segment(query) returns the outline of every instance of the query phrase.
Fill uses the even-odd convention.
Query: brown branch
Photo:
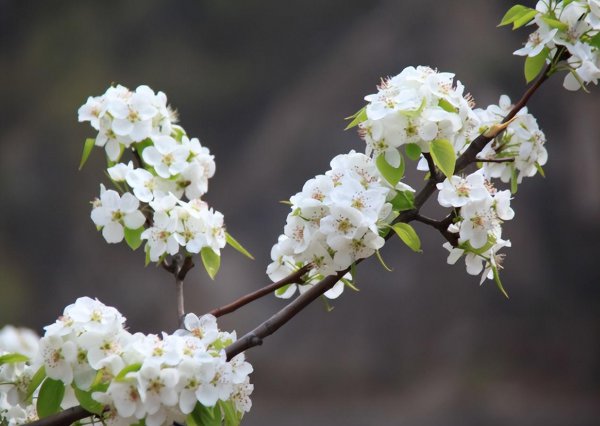
[[[437,182],[441,182],[443,180],[443,176],[440,172],[436,166],[434,161],[430,153],[423,153],[423,157],[426,159],[428,166],[430,175],[429,179],[435,181],[437,184]]]
[[[307,306],[334,286],[344,274],[348,272],[350,268],[339,272],[335,275],[331,275],[325,278],[303,293],[282,309],[248,333],[229,346],[225,348],[228,361],[236,355],[246,350],[256,346],[262,345],[263,339],[275,332],[293,318]]]
[[[487,163],[508,163],[513,162],[516,160],[514,158],[494,159],[478,159],[480,158],[476,159],[476,162]]]
[[[456,213],[454,212],[445,218],[441,220],[437,220],[418,214],[415,217],[415,221],[423,223],[433,227],[438,230],[447,241],[455,247],[458,245],[458,234],[449,231],[448,228],[453,221],[456,217]]]
[[[258,290],[244,296],[231,303],[219,308],[214,309],[208,313],[218,317],[230,313],[250,303],[287,285],[302,282],[302,276],[306,274],[313,266],[309,264],[304,266],[297,271],[278,281],[270,284]]]
[[[186,256],[179,253],[170,258],[170,260],[165,259],[161,264],[162,268],[174,275],[175,280],[177,304],[178,322],[178,326],[182,328],[185,314],[183,283],[188,271],[192,269],[194,265],[191,256]]]
[[[80,406],[76,406],[55,414],[27,424],[33,426],[68,426],[77,421],[94,415],[84,409]]]

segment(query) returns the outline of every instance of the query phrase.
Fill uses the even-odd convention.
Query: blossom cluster
[[[369,257],[384,245],[384,241],[379,232],[380,228],[391,221],[392,206],[389,202],[396,192],[381,176],[373,160],[364,154],[352,152],[336,156],[330,163],[332,169],[307,181],[301,191],[290,198],[291,211],[288,215],[284,231],[271,251],[272,262],[266,270],[272,281],[277,281],[306,264],[313,264],[307,285],[300,286],[301,292],[308,288],[312,280],[346,269],[359,259]],[[343,281],[339,283],[324,295],[330,298],[337,298],[343,290]],[[296,286],[292,284],[277,294],[281,297],[290,297],[295,292]],[[412,190],[407,186],[398,182],[398,188],[404,190]]]
[[[478,154],[478,158],[484,161],[482,165],[485,175],[490,178],[499,178],[502,182],[507,183],[514,179],[519,185],[524,177],[533,177],[547,161],[548,155],[544,145],[546,141],[545,135],[540,129],[534,116],[528,113],[526,106],[518,112],[514,119],[500,135],[494,139]],[[501,95],[498,105],[488,106],[485,110],[481,109],[475,110],[482,126],[489,127],[500,123],[512,108],[510,98],[506,95]],[[498,160],[506,162],[494,162]]]
[[[27,392],[33,377],[41,364],[41,359],[38,355],[39,349],[39,338],[36,333],[31,330],[23,328],[18,328],[8,325],[0,329],[0,423],[9,426],[27,423],[38,419],[35,405],[31,403],[31,395],[28,399]]]
[[[443,246],[451,252],[447,262],[453,264],[466,252],[465,260],[468,274],[477,275],[483,271],[481,283],[487,278],[494,279],[494,273],[500,266],[500,258],[497,254],[498,249],[510,246],[510,241],[502,240],[502,222],[514,218],[514,212],[510,206],[511,195],[509,190],[498,191],[485,177],[483,168],[465,177],[453,176],[437,184],[439,204],[444,207],[449,207],[457,209],[457,221],[449,227],[450,232],[458,233],[458,242],[456,247],[447,242]]]
[[[218,255],[226,243],[223,215],[210,208],[201,198],[208,191],[208,181],[215,173],[214,158],[206,147],[202,146],[197,138],[189,138],[184,129],[176,124],[176,117],[172,109],[168,106],[165,94],[161,92],[156,93],[147,86],[139,86],[134,92],[120,85],[109,89],[100,97],[90,97],[79,110],[79,121],[88,121],[98,132],[94,144],[105,147],[109,163],[108,174],[118,190],[106,189],[102,184],[100,195],[93,203],[91,218],[102,233],[107,243],[120,243],[124,238],[133,249],[137,248],[141,239],[146,241],[145,250],[150,261],[160,261],[166,254],[174,255],[183,249],[188,253],[198,253],[206,246]],[[134,156],[137,164],[118,162],[127,149]]]
[[[536,3],[535,11],[532,10],[533,22],[537,27],[530,35],[523,48],[516,50],[513,54],[532,58],[539,57],[548,60],[556,54],[558,49],[565,49],[568,53],[568,58],[565,65],[569,72],[564,79],[564,87],[569,90],[577,90],[590,82],[597,84],[600,74],[600,0],[575,0],[569,1],[541,0]],[[528,9],[523,9],[523,13],[527,13]]]
[[[402,145],[417,144],[422,152],[429,152],[431,141],[443,139],[450,141],[456,152],[461,152],[470,141],[470,133],[476,125],[476,117],[472,109],[473,105],[470,95],[465,95],[463,85],[458,81],[454,81],[454,74],[438,71],[426,66],[406,67],[400,74],[382,81],[377,93],[366,96],[365,119],[359,125],[359,133],[366,143],[366,155],[377,157],[384,153],[387,162],[398,167],[400,154],[398,150]]]
[[[184,421],[189,414],[199,407],[212,407],[225,403],[239,418],[251,408],[250,395],[254,389],[248,378],[253,369],[242,353],[227,361],[224,348],[236,340],[236,334],[219,331],[215,316],[206,315],[199,318],[193,314],[188,314],[184,321],[185,328],[172,334],[150,335],[129,332],[124,328],[125,319],[115,308],[106,306],[97,300],[83,297],[66,307],[62,316],[54,323],[45,327],[46,333],[39,341],[31,334],[4,329],[0,335],[0,347],[2,351],[27,355],[36,362],[3,364],[0,368],[0,376],[4,384],[0,386],[0,415],[14,424],[20,424],[36,416],[32,406],[23,405],[25,392],[35,371],[42,365],[48,378],[62,382],[66,392],[61,404],[63,409],[80,404],[79,397],[83,392],[110,410],[105,415],[106,424],[125,425],[137,424],[143,419],[148,426],[166,425]],[[35,394],[35,398],[43,398],[42,391]]]

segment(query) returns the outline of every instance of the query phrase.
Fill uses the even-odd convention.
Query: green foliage
[[[140,370],[142,366],[142,363],[134,363],[123,368],[117,375],[114,380],[117,382],[122,382],[128,380],[126,376],[128,373],[132,372],[136,372]]]
[[[19,353],[9,353],[4,355],[0,356],[0,365],[5,364],[7,364],[25,362],[29,361],[29,357],[26,356]]]
[[[497,267],[493,265],[492,264],[492,269],[494,280],[495,281],[498,288],[504,296],[508,299],[509,297],[502,284],[500,278]]]
[[[222,419],[221,410],[217,404],[213,407],[205,407],[198,403],[197,403],[193,411],[187,416],[186,422],[188,426],[222,426]]]
[[[202,248],[200,253],[202,260],[204,266],[210,278],[214,280],[215,277],[220,267],[220,255],[213,250],[209,247]]]
[[[588,43],[592,46],[598,48],[596,49],[600,49],[600,32],[598,33],[590,39]]]
[[[80,389],[73,385],[74,392],[76,398],[80,404],[86,411],[99,415],[103,413],[104,409],[104,405],[94,400],[91,395],[93,391],[84,391]]]
[[[135,251],[142,243],[141,235],[145,229],[143,226],[139,228],[134,230],[124,227],[124,234],[125,240],[130,248]]]
[[[541,18],[546,24],[552,28],[555,28],[561,31],[565,31],[568,30],[569,26],[565,23],[546,15],[542,15]]]
[[[354,114],[350,116],[345,118],[345,120],[352,120],[346,127],[344,130],[346,130],[350,129],[367,120],[366,107],[365,105],[363,108],[362,108]]]
[[[412,226],[404,222],[400,222],[393,225],[392,228],[395,232],[405,244],[415,252],[421,252],[421,243],[420,239],[418,235]]]
[[[516,194],[518,189],[518,172],[514,167],[512,170],[510,182],[511,186],[511,192],[512,194]]]
[[[401,180],[404,175],[405,167],[405,161],[400,154],[400,165],[397,167],[390,165],[385,158],[385,154],[380,154],[376,159],[376,165],[378,169],[381,174],[388,182],[392,187],[395,187],[397,183]]]
[[[235,405],[233,401],[229,400],[230,401],[219,401],[218,404],[223,414],[224,420],[224,426],[237,426],[241,423],[242,417],[242,413],[236,410]]]
[[[93,138],[89,138],[85,140],[82,156],[80,161],[79,170],[81,170],[87,161],[92,150],[95,144],[95,139]]]
[[[533,57],[527,56],[525,60],[524,71],[525,78],[527,83],[528,83],[535,79],[540,72],[543,68],[546,62],[546,60],[550,51],[546,46],[541,52],[537,55]]]
[[[45,378],[46,378],[45,367],[42,365],[36,372],[33,376],[27,388],[25,399],[27,401],[31,401],[32,396],[35,391],[40,385]]]
[[[440,169],[445,176],[449,178],[453,176],[456,160],[456,155],[452,143],[445,139],[438,139],[432,141],[430,145],[430,153],[436,166]]]
[[[379,250],[376,250],[376,254],[377,258],[381,264],[388,272],[392,272],[394,270],[387,266],[387,265],[384,261]]]
[[[63,399],[65,392],[65,386],[62,381],[46,378],[42,384],[38,396],[36,406],[38,417],[43,418],[57,413],[61,410],[60,405]]]
[[[412,143],[408,143],[410,144],[405,145],[405,150],[406,154],[411,160],[415,161],[419,160],[421,153],[421,149],[418,144]]]
[[[537,170],[544,179],[546,177],[545,172],[541,165],[537,162],[535,162],[535,166]]]
[[[398,212],[402,211],[411,210],[415,208],[414,201],[414,196],[415,198],[413,191],[399,191],[395,197],[390,201],[393,210]]]
[[[253,260],[254,260],[254,258],[237,240],[227,232],[225,233],[226,237],[226,242],[233,248],[245,256]]]
[[[287,291],[291,284],[288,284],[276,290],[275,293],[277,296],[281,296],[282,295]]]
[[[522,5],[515,5],[508,10],[502,19],[499,26],[507,25],[513,23],[513,30],[517,29],[526,24],[534,18],[538,13],[536,10]]]
[[[438,103],[438,107],[439,106],[446,111],[452,113],[456,113],[458,112],[457,108],[450,103],[450,102],[443,98],[441,98]]]

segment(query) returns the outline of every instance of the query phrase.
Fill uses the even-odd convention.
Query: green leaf
[[[121,382],[129,380],[126,376],[126,375],[131,372],[136,372],[140,370],[142,366],[142,363],[134,363],[123,368],[117,375],[114,380],[118,382]]]
[[[540,72],[543,68],[546,62],[546,58],[547,58],[550,51],[546,46],[539,54],[533,57],[527,56],[525,60],[524,71],[526,82],[528,83],[535,79]]]
[[[89,138],[85,140],[82,156],[80,161],[79,170],[81,170],[87,161],[92,150],[95,144],[95,139],[93,138]]]
[[[43,418],[57,413],[61,410],[60,405],[63,399],[65,392],[65,386],[62,381],[46,378],[42,384],[37,399],[36,407],[39,418]]]
[[[215,280],[214,279],[220,267],[220,255],[215,252],[209,247],[203,247],[200,252],[203,263],[206,270],[211,279]]]
[[[153,141],[149,138],[147,138],[142,141],[134,144],[134,148],[138,154],[141,161],[145,164],[143,160],[143,155],[142,157],[143,152],[147,147],[152,146],[154,145]]]
[[[405,146],[405,150],[406,154],[411,160],[415,161],[419,160],[421,153],[421,149],[418,145],[414,143],[410,143]]]
[[[380,154],[376,159],[376,165],[378,169],[381,174],[388,182],[392,187],[395,187],[397,183],[401,180],[404,174],[405,168],[404,161],[400,153],[400,164],[398,167],[394,167],[388,163],[386,159],[384,154]]]
[[[450,102],[443,98],[440,98],[439,102],[438,100],[438,106],[439,106],[446,111],[452,113],[456,113],[458,112],[457,108],[450,103]]]
[[[387,265],[384,261],[379,250],[376,250],[376,254],[377,258],[381,264],[388,272],[392,272],[393,270],[389,267]]]
[[[19,353],[10,353],[0,356],[0,365],[5,364],[18,363],[25,362],[29,361],[29,357],[26,356]]]
[[[254,260],[254,258],[242,245],[227,232],[225,233],[226,237],[226,242],[233,248],[245,256],[253,260]]]
[[[103,413],[104,409],[104,405],[96,401],[92,397],[92,391],[84,391],[73,385],[73,387],[76,398],[80,404],[86,411],[99,415]]]
[[[141,234],[145,229],[143,226],[139,228],[134,230],[124,227],[124,236],[127,243],[130,248],[135,251],[142,243]]]
[[[494,281],[495,281],[498,288],[507,299],[509,298],[509,297],[502,284],[499,275],[497,267],[492,265],[491,267],[493,272]]]
[[[525,25],[531,21],[538,13],[538,11],[533,9],[531,9],[525,13],[520,17],[514,21],[513,22],[513,30],[517,29]]]
[[[361,290],[357,287],[356,287],[352,280],[344,279],[346,278],[342,278],[339,280],[343,282],[345,286],[349,287],[350,289],[354,291],[358,292]]]
[[[511,181],[510,179],[511,188],[511,192],[512,194],[516,194],[518,189],[518,173],[516,169],[514,167],[511,174]]]
[[[411,210],[415,208],[414,201],[415,197],[413,191],[399,191],[395,197],[390,201],[393,210],[398,212],[402,211]]]
[[[434,162],[446,177],[451,178],[454,172],[456,160],[456,155],[451,142],[445,139],[438,139],[432,141],[430,145],[430,152]]]
[[[188,416],[187,421],[188,425],[193,422],[197,426],[222,426],[222,417],[220,408],[217,405],[213,407],[205,407],[198,403],[197,403],[194,409]]]
[[[218,404],[224,416],[224,426],[237,426],[241,423],[242,417],[242,413],[238,412],[235,407],[234,403],[231,399],[227,401],[219,401]]]
[[[560,30],[561,31],[565,31],[569,29],[569,25],[558,20],[546,15],[541,15],[541,19],[552,28],[555,28]]]
[[[145,248],[145,265],[143,266],[147,266],[149,265],[151,261],[150,254],[150,249],[148,245],[146,245]]]
[[[362,108],[354,114],[350,116],[345,118],[345,120],[352,120],[346,127],[344,130],[347,130],[352,128],[356,126],[362,122],[367,120],[366,107],[365,105],[363,108]]]
[[[276,290],[275,293],[277,296],[281,296],[282,295],[287,291],[291,284],[290,284],[283,286]]]
[[[545,172],[541,165],[537,162],[534,163],[536,164],[534,164],[537,170],[544,179],[546,177]]]
[[[498,26],[502,26],[507,25],[512,23],[518,19],[530,10],[532,10],[531,8],[518,4],[509,9],[504,16]]]
[[[412,226],[404,222],[400,222],[393,225],[392,227],[395,232],[405,244],[415,252],[421,252],[421,243],[420,239],[418,235]]]
[[[588,44],[599,49],[600,49],[600,32],[599,32],[588,41]]]
[[[35,391],[40,385],[45,378],[46,378],[45,367],[42,365],[36,372],[33,376],[27,388],[26,394],[25,401],[30,401],[32,396]]]

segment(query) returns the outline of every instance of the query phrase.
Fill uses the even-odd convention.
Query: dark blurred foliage
[[[456,73],[481,106],[496,102],[502,92],[516,100],[525,89],[521,59],[510,54],[524,42],[527,33],[495,28],[510,1],[368,1],[350,0],[232,1],[18,1],[0,0],[0,118],[0,325],[13,322],[40,330],[78,296],[89,295],[122,310],[132,330],[156,332],[175,328],[175,298],[169,274],[152,266],[144,267],[142,253],[105,243],[89,219],[90,204],[103,178],[103,153],[97,149],[83,171],[76,171],[83,141],[94,134],[89,126],[77,123],[76,111],[89,95],[100,95],[114,81],[133,88],[142,83],[167,93],[189,135],[196,136],[216,155],[217,171],[206,200],[225,215],[229,230],[255,254],[256,262],[248,261],[229,248],[223,252],[222,270],[214,283],[199,266],[190,273],[186,283],[187,309],[200,314],[265,284],[270,249],[283,227],[287,207],[278,203],[299,190],[305,180],[326,170],[333,155],[364,147],[353,131],[343,132],[343,118],[363,106],[362,96],[373,92],[380,77],[395,74],[407,65],[428,65]],[[600,276],[598,269],[600,230],[600,96],[595,86],[591,94],[566,92],[557,76],[529,104],[549,138],[547,176],[526,180],[513,202],[516,218],[505,226],[505,235],[512,240],[502,277],[512,299],[505,300],[490,281],[479,287],[477,278],[466,275],[463,264],[448,267],[439,235],[419,224],[425,252],[417,256],[394,240],[382,253],[395,272],[386,273],[374,258],[360,265],[357,281],[360,293],[346,292],[328,314],[318,302],[247,355],[255,367],[253,405],[245,425],[276,425],[596,425],[600,418]],[[222,327],[244,333],[285,304],[269,297],[221,320]],[[418,187],[423,177],[413,174],[410,182]],[[427,213],[440,215],[430,202]]]

